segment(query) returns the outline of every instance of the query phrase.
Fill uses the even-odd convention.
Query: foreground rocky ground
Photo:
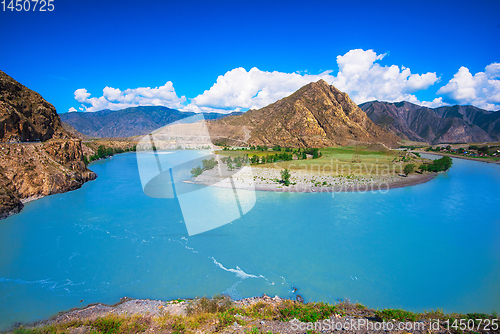
[[[215,296],[211,299],[203,298],[188,301],[184,300],[163,301],[157,300],[132,300],[125,297],[120,303],[112,306],[97,304],[59,314],[50,320],[39,322],[26,327],[20,326],[7,332],[16,334],[27,333],[163,333],[326,333],[499,333],[497,315],[477,314],[445,314],[439,310],[419,314],[401,310],[376,310],[345,301],[336,304],[318,303],[304,303],[264,295],[232,302],[227,296]],[[460,329],[463,322],[465,330]],[[301,300],[299,294],[296,299]]]

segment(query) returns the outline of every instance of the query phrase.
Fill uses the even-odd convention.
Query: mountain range
[[[446,143],[460,143],[500,141],[500,112],[487,111],[473,106],[446,106],[433,109],[416,105],[409,102],[402,102],[394,103],[374,101],[361,104],[360,107],[373,122],[403,139],[433,144]]]
[[[214,113],[204,113],[209,129],[216,142],[237,145],[271,145],[320,147],[331,145],[342,145],[351,141],[370,142],[381,142],[391,146],[402,139],[432,144],[449,143],[460,143],[500,141],[500,112],[488,111],[472,106],[447,106],[436,108],[423,107],[406,101],[394,103],[374,101],[356,105],[348,96],[321,80],[303,87],[293,94],[259,110],[250,110],[245,113],[235,112],[230,114]],[[78,112],[59,114],[67,131],[77,135],[74,129],[88,137],[127,137],[147,134],[170,123],[196,114],[158,106],[142,106],[113,111],[105,110],[94,112]]]
[[[60,114],[61,120],[71,126],[84,135],[91,137],[128,137],[147,134],[168,124],[196,114],[192,112],[185,112],[161,106],[139,106],[113,111],[108,109],[95,112],[78,112],[64,113]],[[234,112],[230,114],[214,113],[204,113],[205,120],[212,120],[231,115],[238,115],[242,113]]]

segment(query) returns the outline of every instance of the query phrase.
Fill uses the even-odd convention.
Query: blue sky
[[[2,51],[0,55],[0,69],[28,87],[38,92],[61,112],[67,112],[71,108],[93,111],[105,108],[115,109],[138,104],[157,104],[185,110],[226,111],[261,107],[291,93],[307,82],[323,79],[345,91],[358,103],[373,99],[395,101],[403,99],[430,106],[449,104],[470,104],[493,110],[500,110],[500,1],[477,1],[464,3],[432,1],[285,1],[135,1],[53,0],[55,10],[51,12],[0,11],[0,33],[2,37]]]

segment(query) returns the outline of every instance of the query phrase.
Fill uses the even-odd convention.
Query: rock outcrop
[[[250,145],[279,145],[287,147],[324,147],[336,145],[345,145],[353,142],[374,143],[382,143],[391,147],[395,146],[400,139],[394,135],[374,124],[360,108],[344,93],[324,81],[320,80],[306,85],[293,94],[259,110],[251,110],[242,115],[227,117],[209,124],[209,129],[214,141],[226,138],[243,142]],[[243,140],[245,130],[249,132],[248,138]],[[238,127],[241,131],[235,131]]]
[[[25,87],[4,73],[0,71],[0,220],[20,211],[26,201],[48,195],[65,192],[79,188],[85,182],[96,178],[96,174],[86,168],[83,157],[82,141],[63,129],[62,123],[53,106],[42,98],[39,94]]]
[[[83,183],[96,178],[96,174],[87,169],[83,161],[83,153],[80,140],[59,140],[55,139],[44,143],[20,144],[0,143],[0,219],[19,212],[23,206],[23,202],[53,194],[61,193],[80,188]]]
[[[23,141],[21,142],[45,141],[52,138],[72,138],[63,128],[61,121],[54,107],[46,101],[37,93],[29,89],[13,79],[0,70],[0,141],[4,142]]]

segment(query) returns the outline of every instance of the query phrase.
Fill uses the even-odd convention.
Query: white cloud
[[[386,54],[377,55],[373,50],[366,50],[356,49],[336,58],[339,69],[337,76],[332,75],[330,70],[317,75],[262,71],[257,68],[253,68],[248,72],[242,68],[236,68],[218,77],[216,83],[208,90],[191,100],[190,104],[183,109],[187,111],[201,111],[205,108],[218,111],[234,110],[236,108],[243,108],[258,109],[289,95],[308,83],[322,79],[336,86],[339,90],[347,92],[357,104],[373,100],[394,101],[406,100],[418,104],[437,104],[442,101],[438,99],[431,102],[420,102],[413,93],[417,91],[426,89],[439,80],[435,73],[412,74],[409,68],[393,66],[381,66],[376,62],[384,58]]]
[[[434,72],[415,74],[407,67],[395,65],[381,65],[380,61],[386,58],[387,54],[378,54],[372,50],[355,49],[337,57],[338,71],[336,75],[329,71],[314,75],[307,73],[291,73],[262,71],[255,67],[248,71],[241,67],[233,69],[219,76],[211,88],[187,102],[184,96],[178,97],[170,80],[163,86],[154,88],[142,87],[123,90],[106,86],[101,97],[91,97],[85,88],[75,90],[75,100],[81,103],[80,111],[95,111],[105,109],[115,110],[140,105],[160,105],[185,111],[204,112],[226,112],[261,108],[291,94],[306,84],[322,79],[348,94],[358,104],[374,100],[397,102],[402,100],[429,107],[440,107],[450,100],[460,104],[469,103],[487,109],[498,109],[500,105],[500,63],[494,63],[486,67],[485,71],[472,75],[466,67],[462,67],[448,84],[440,88],[438,92],[442,96],[430,101],[420,101],[414,94],[419,91],[425,90],[440,80]]]
[[[73,107],[72,107],[70,108],[69,108],[68,112],[75,112],[78,110]]]
[[[78,89],[74,92],[75,100],[76,100],[81,103],[84,103],[91,94],[87,92],[87,90],[83,88],[82,89]]]
[[[103,90],[103,96],[89,98],[91,94],[84,88],[78,89],[74,92],[75,99],[83,105],[78,109],[90,112],[106,109],[116,110],[136,106],[148,106],[153,105],[164,106],[172,108],[182,108],[187,100],[184,96],[178,97],[171,81],[168,81],[165,85],[153,88],[147,87],[142,87],[121,91],[120,89],[106,86]]]
[[[396,65],[386,66],[382,66],[375,61],[383,59],[386,55],[378,55],[372,50],[366,50],[356,49],[350,51],[344,55],[337,57],[337,62],[339,66],[339,71],[336,77],[333,78],[332,82],[339,90],[347,92],[354,101],[359,104],[365,102],[373,100],[389,101],[390,102],[406,100],[412,102],[419,102],[417,98],[411,94],[417,91],[426,89],[439,80],[435,73],[431,72],[423,74],[412,74],[410,68],[400,67]]]
[[[370,70],[376,60],[380,60],[384,58],[386,54],[377,55],[373,50],[369,50],[365,51],[361,49],[355,49],[351,50],[343,56],[337,56],[337,63],[341,72],[345,75],[351,77],[362,73]]]
[[[262,71],[254,67],[247,72],[245,69],[240,67],[227,72],[223,75],[218,77],[216,83],[208,90],[193,99],[189,105],[183,109],[187,111],[201,111],[210,110],[225,111],[246,108],[255,109],[263,107],[291,94],[303,86],[313,81],[317,81],[322,78],[326,80],[329,76],[328,72],[317,75],[302,75],[295,73],[270,72]]]
[[[425,101],[415,104],[419,104],[425,107],[431,108],[435,108],[443,106],[448,105],[447,103],[443,102],[442,96],[438,98],[436,98],[432,101]]]
[[[474,75],[472,75],[467,67],[461,67],[459,70],[449,82],[438,90],[438,94],[445,96],[451,102],[459,104],[471,104],[475,106],[489,110],[496,110],[500,109],[500,63],[493,63],[485,67],[485,72],[479,72]]]

